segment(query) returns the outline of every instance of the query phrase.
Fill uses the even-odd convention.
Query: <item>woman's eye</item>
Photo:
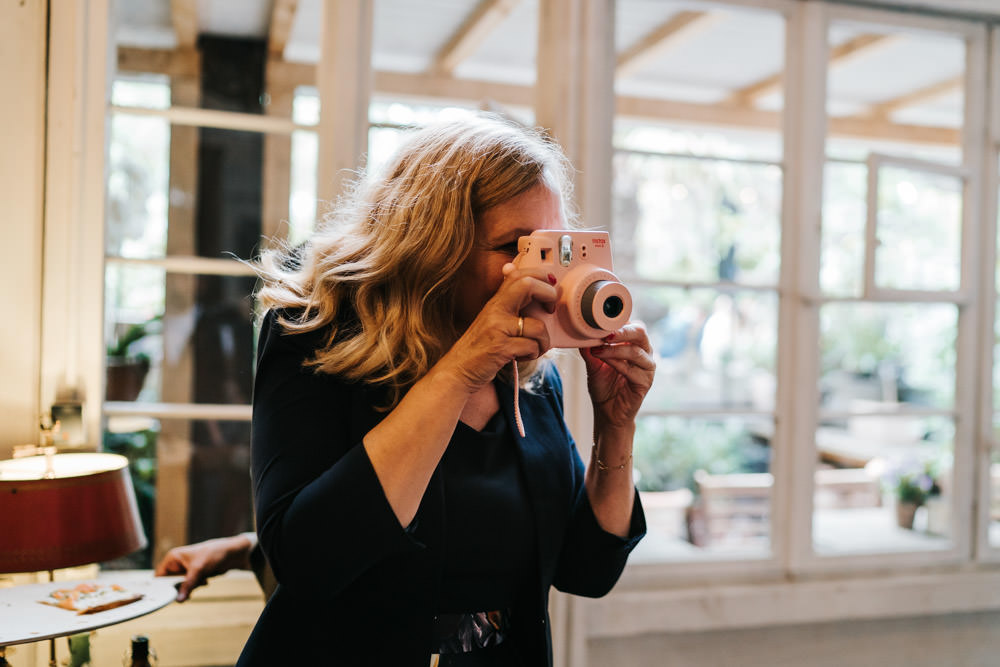
[[[518,244],[515,240],[515,242],[508,243],[497,247],[495,250],[506,254],[515,255],[518,253]]]

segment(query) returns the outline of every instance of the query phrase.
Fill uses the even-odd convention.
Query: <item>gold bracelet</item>
[[[595,449],[595,454],[594,458],[599,471],[624,471],[630,463],[632,459],[632,453],[630,452],[625,462],[617,466],[609,466],[601,460]]]

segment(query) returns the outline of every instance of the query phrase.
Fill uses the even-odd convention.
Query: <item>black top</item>
[[[387,414],[376,407],[385,403],[384,392],[302,366],[328,338],[328,330],[288,335],[269,312],[261,327],[253,401],[252,470],[258,539],[279,583],[245,646],[237,665],[319,664],[427,667],[434,643],[434,618],[444,597],[444,567],[449,544],[466,539],[448,520],[445,486],[441,467],[432,475],[411,528],[405,531],[392,511],[361,440]],[[533,392],[521,392],[520,406],[527,437],[521,438],[514,429],[513,388],[505,387],[497,392],[523,481],[520,495],[530,510],[533,556],[528,592],[516,601],[512,614],[517,624],[506,647],[531,667],[552,664],[547,614],[548,591],[552,585],[565,592],[594,597],[606,594],[616,582],[633,547],[646,531],[638,493],[627,539],[603,531],[594,517],[584,486],[584,466],[563,420],[561,382],[554,368],[547,369]]]
[[[443,573],[438,612],[455,613],[503,610],[513,607],[518,593],[525,589],[533,572],[535,553],[533,517],[523,487],[513,440],[503,416],[499,411],[480,432],[460,422],[441,463],[445,496],[445,526],[448,534],[461,537],[449,540],[443,555]]]

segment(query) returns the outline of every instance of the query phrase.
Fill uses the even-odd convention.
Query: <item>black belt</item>
[[[503,642],[510,630],[510,613],[506,609],[497,611],[453,614],[440,614],[435,616],[433,625],[434,643],[439,654],[467,653],[479,649],[496,646]]]

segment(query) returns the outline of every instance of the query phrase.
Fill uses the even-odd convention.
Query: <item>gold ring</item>
[[[517,337],[521,337],[523,333],[524,323],[524,318],[519,316],[518,320]]]

